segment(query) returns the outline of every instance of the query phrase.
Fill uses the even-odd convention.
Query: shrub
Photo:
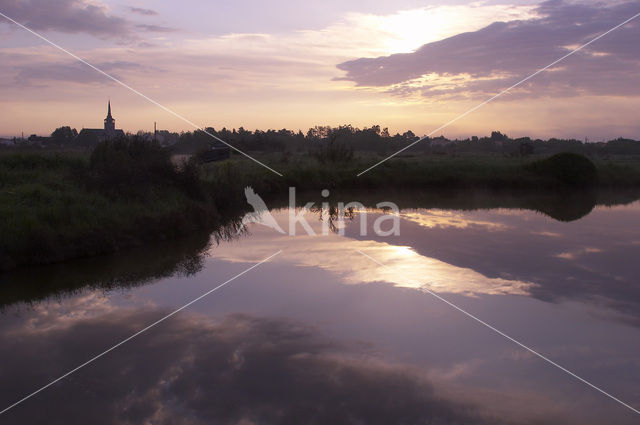
[[[540,177],[552,179],[554,183],[562,185],[591,185],[596,183],[598,178],[598,173],[596,167],[592,161],[583,155],[568,152],[564,152],[531,163],[528,167],[535,174]]]
[[[330,136],[325,146],[321,146],[313,155],[322,163],[329,163],[348,162],[352,160],[354,156],[353,146],[348,146],[344,143],[338,143],[336,134]]]
[[[90,161],[91,182],[108,194],[125,196],[142,194],[151,186],[169,184],[176,181],[177,171],[171,162],[169,152],[165,150],[156,142],[150,141],[135,136],[130,139],[126,138],[104,141],[97,145],[91,154]]]
[[[202,172],[200,162],[194,155],[180,165],[175,175],[175,180],[178,186],[191,198],[200,201],[204,201],[209,200],[209,194],[202,178]]]

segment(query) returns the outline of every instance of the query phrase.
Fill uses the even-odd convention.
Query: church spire
[[[104,121],[104,129],[107,134],[113,134],[115,131],[115,121],[111,114],[111,110],[110,101],[109,99],[108,106],[108,113]]]

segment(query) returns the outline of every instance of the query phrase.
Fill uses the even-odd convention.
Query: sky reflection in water
[[[77,373],[3,415],[3,423],[229,423],[233,424],[342,423],[636,423],[638,416],[452,309],[437,299],[415,290],[417,281],[635,407],[640,406],[640,287],[636,281],[640,267],[636,262],[640,248],[640,203],[620,207],[599,207],[581,220],[565,224],[532,212],[500,209],[483,211],[403,210],[400,237],[359,236],[359,216],[348,224],[345,236],[285,236],[254,224],[248,236],[212,247],[200,273],[159,278],[145,285],[108,291],[85,289],[63,298],[5,307],[0,318],[0,400],[7,405],[236,274],[252,263],[283,249],[281,255]],[[360,249],[389,267],[385,269],[357,253]],[[316,216],[308,220],[320,228]],[[286,210],[276,215],[282,221]]]

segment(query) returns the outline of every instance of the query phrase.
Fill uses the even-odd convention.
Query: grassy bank
[[[158,148],[147,144],[134,143],[125,145],[105,145],[91,154],[8,154],[0,157],[0,269],[7,270],[21,265],[47,263],[117,251],[123,248],[176,237],[215,225],[221,218],[215,204],[208,195],[195,169],[190,166],[178,171],[171,165],[168,155]]]
[[[203,174],[205,179],[219,186],[220,190],[232,188],[236,192],[246,185],[251,185],[260,193],[284,192],[291,185],[301,190],[342,189],[450,189],[473,188],[506,189],[581,190],[592,187],[640,187],[640,159],[627,157],[610,160],[590,160],[580,155],[562,154],[553,157],[509,158],[498,156],[421,156],[392,159],[359,176],[357,175],[384,158],[372,155],[347,161],[323,162],[312,156],[260,155],[256,157],[282,174],[281,177],[243,158],[236,158],[224,163],[206,164]]]

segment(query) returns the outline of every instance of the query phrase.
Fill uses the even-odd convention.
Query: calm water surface
[[[250,225],[247,234],[212,245],[202,253],[203,241],[176,247],[150,247],[117,256],[19,272],[4,277],[0,299],[0,409],[7,406],[275,252],[283,253],[0,416],[0,423],[103,424],[490,424],[638,424],[640,416],[468,317],[423,290],[427,288],[634,407],[640,410],[640,202],[624,206],[598,207],[581,219],[564,223],[536,212],[512,209],[466,211],[414,209],[401,211],[400,236],[382,237],[361,234],[358,214],[347,225],[345,234],[285,236],[261,225]],[[275,216],[283,224],[288,210],[280,210]],[[387,267],[375,263],[357,251],[368,254]],[[318,216],[308,219],[319,230]],[[368,214],[370,224],[378,213]]]

